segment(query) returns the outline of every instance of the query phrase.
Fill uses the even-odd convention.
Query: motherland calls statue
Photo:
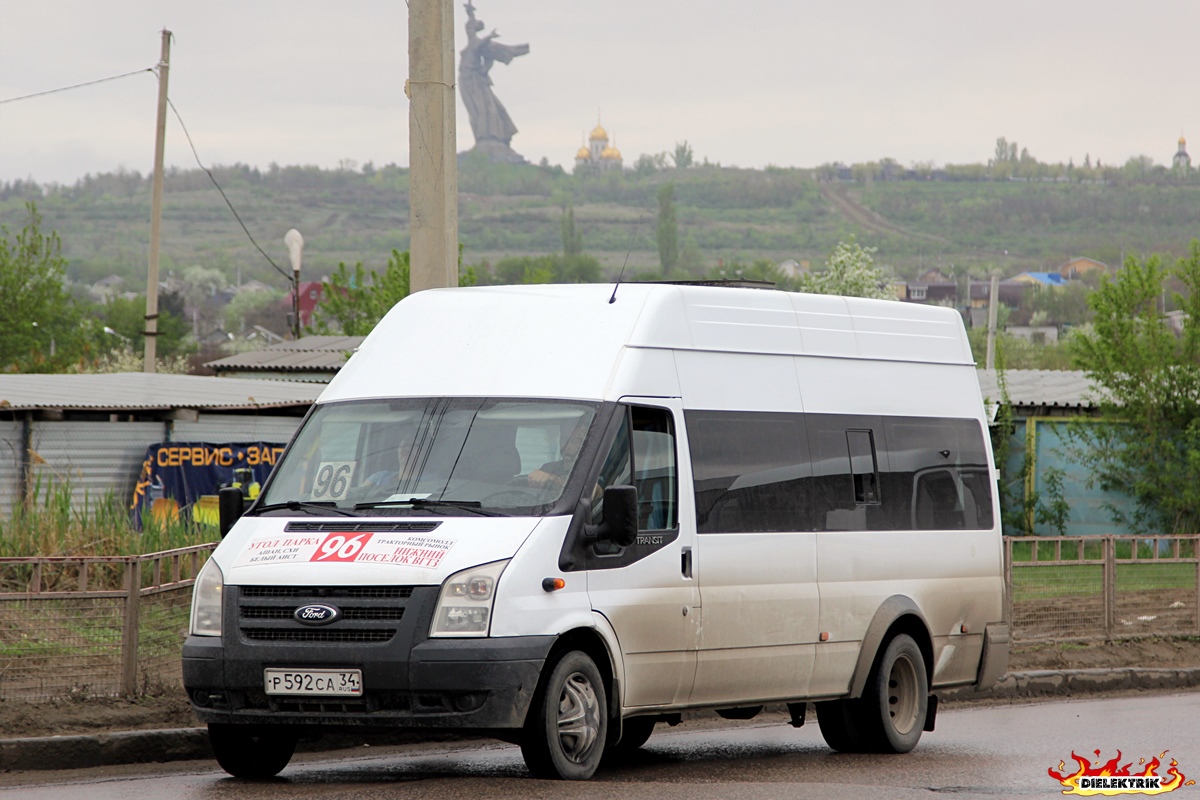
[[[477,35],[484,27],[483,23],[475,18],[475,8],[470,1],[464,4],[468,17],[466,25],[467,45],[461,52],[459,83],[462,98],[468,112],[471,126],[476,142],[474,150],[485,153],[494,161],[524,163],[525,159],[511,149],[510,142],[517,129],[508,113],[493,92],[489,72],[493,64],[498,61],[507,64],[514,58],[529,53],[529,44],[505,45],[495,42],[498,34],[495,30],[481,38]]]

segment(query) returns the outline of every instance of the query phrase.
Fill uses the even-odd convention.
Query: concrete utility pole
[[[457,170],[456,151],[456,103],[454,59],[453,8],[451,0],[409,0],[409,78],[406,82],[406,94],[410,100],[409,122],[410,134],[410,291],[458,286]]]
[[[162,32],[161,54],[158,70],[159,85],[152,204],[151,232],[145,322],[144,372],[153,374],[156,370],[156,349],[157,339],[159,253],[163,184],[163,170],[168,89],[169,60],[171,32],[164,28]]]
[[[994,358],[999,306],[999,276],[994,273],[991,277],[989,292],[988,324],[985,369],[990,370],[994,369]]]

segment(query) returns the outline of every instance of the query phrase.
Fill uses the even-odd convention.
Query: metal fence
[[[180,682],[180,650],[187,628],[193,580],[216,545],[210,544],[140,556],[112,557],[0,558],[0,700],[138,694],[177,687]],[[1200,535],[1144,538],[1113,536],[1005,538],[1006,613],[1016,640],[1075,640],[1200,634]]]
[[[41,557],[0,559],[0,700],[57,698],[73,696],[136,695],[180,684],[180,648],[187,629],[192,583],[214,547],[214,543],[147,555],[120,557]]]
[[[1005,559],[1008,611],[1015,639],[1114,639],[1147,636],[1200,635],[1200,535],[1145,537],[1107,535],[1079,537],[1005,537]]]

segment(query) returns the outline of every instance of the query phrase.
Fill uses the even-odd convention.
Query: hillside
[[[1000,265],[1006,273],[1051,268],[1078,254],[1116,264],[1123,252],[1183,252],[1191,238],[1200,235],[1200,179],[1092,183],[937,180],[817,181],[817,171],[796,169],[745,170],[710,166],[578,178],[551,167],[494,165],[467,160],[460,170],[460,236],[467,264],[492,264],[506,256],[550,253],[561,249],[560,221],[564,204],[572,204],[585,249],[614,274],[628,258],[629,270],[652,276],[658,265],[655,232],[658,187],[673,181],[683,260],[699,273],[722,263],[793,259],[819,264],[837,242],[854,234],[862,244],[878,247],[877,260],[910,277],[931,266],[982,275],[988,265]],[[274,166],[265,171],[239,166],[217,168],[215,175],[258,243],[286,270],[285,231],[297,227],[305,236],[305,276],[327,274],[342,261],[382,268],[392,248],[408,248],[408,172],[394,166],[349,171]],[[145,273],[149,233],[150,178],[122,171],[84,178],[72,186],[43,187],[28,182],[0,185],[0,224],[20,228],[25,201],[36,201],[46,226],[61,235],[72,278],[88,284],[115,272],[137,285]],[[162,256],[163,274],[195,264],[222,269],[231,282],[255,278],[284,289],[283,280],[252,246],[206,174],[197,169],[166,175]]]

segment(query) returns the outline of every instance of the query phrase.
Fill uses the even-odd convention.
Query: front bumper
[[[317,631],[325,639],[312,642],[313,631],[278,613],[268,622],[248,608],[290,609],[308,600],[294,596],[266,600],[245,600],[243,587],[226,587],[224,637],[188,637],[183,648],[183,682],[199,721],[207,723],[246,723],[338,727],[496,730],[522,727],[554,636],[466,639],[431,639],[426,636],[438,587],[415,587],[403,603],[402,616],[388,624],[389,639],[364,635],[365,630],[379,631],[382,603],[321,598],[323,602],[374,608],[366,624],[347,619]],[[362,671],[363,693],[359,698],[269,695],[264,692],[263,669],[270,667],[294,669],[317,668],[357,669]]]

